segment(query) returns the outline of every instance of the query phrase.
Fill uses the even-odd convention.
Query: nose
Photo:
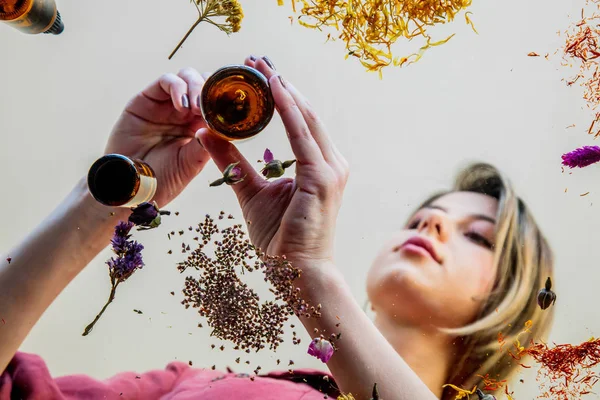
[[[421,220],[417,229],[421,233],[425,233],[436,238],[441,242],[447,242],[449,235],[449,223],[448,218],[442,211],[433,209],[435,210],[429,210],[425,216]]]

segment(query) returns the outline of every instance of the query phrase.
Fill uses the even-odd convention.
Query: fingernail
[[[184,108],[189,108],[189,99],[187,94],[184,94],[182,97],[182,103]]]
[[[286,87],[286,85],[284,80],[281,75],[278,75],[278,78],[281,84],[285,89]]]
[[[199,108],[201,107],[201,97],[202,96],[198,95],[196,101],[198,109]]]
[[[265,62],[271,69],[276,70],[276,69],[274,65],[270,59],[266,56],[263,56],[262,58]]]
[[[251,61],[256,61],[256,57],[254,55],[250,55],[249,57]]]

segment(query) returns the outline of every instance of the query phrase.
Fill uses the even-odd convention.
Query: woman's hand
[[[199,96],[205,79],[193,68],[186,68],[176,74],[165,74],[137,95],[129,102],[115,126],[109,138],[105,152],[122,154],[126,156],[143,160],[150,165],[157,175],[158,188],[154,199],[161,208],[175,198],[203,168],[210,157],[195,137],[196,131],[206,126],[199,107]]]
[[[333,243],[336,221],[348,175],[348,164],[331,141],[324,126],[307,101],[289,82],[283,80],[264,59],[256,61],[247,58],[246,65],[256,68],[268,78],[278,111],[284,123],[291,146],[296,158],[296,177],[268,181],[242,156],[234,145],[213,135],[206,129],[201,129],[197,135],[219,168],[223,170],[230,164],[239,161],[243,176],[247,174],[243,181],[232,186],[240,203],[246,221],[250,221],[249,230],[251,241],[269,255],[285,255],[293,264],[297,263],[300,268],[333,262]]]

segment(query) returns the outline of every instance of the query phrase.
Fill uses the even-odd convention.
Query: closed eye
[[[474,242],[489,249],[489,250],[493,250],[495,246],[496,245],[488,240],[488,239],[481,235],[475,232],[468,232],[464,234],[466,235],[465,236]]]

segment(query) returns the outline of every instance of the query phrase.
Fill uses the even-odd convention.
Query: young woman
[[[221,170],[238,160],[247,178],[232,187],[238,197],[253,243],[272,255],[283,255],[304,272],[297,283],[308,302],[322,305],[322,318],[300,319],[308,331],[342,331],[343,344],[327,364],[333,376],[324,379],[322,372],[304,370],[263,375],[253,380],[238,375],[195,369],[181,363],[170,364],[166,370],[143,374],[123,373],[103,383],[82,375],[52,379],[41,358],[16,351],[40,316],[69,282],[108,244],[116,221],[127,219],[127,210],[106,208],[93,201],[82,178],[63,203],[23,243],[9,253],[13,261],[0,266],[0,331],[0,399],[23,398],[237,399],[322,399],[324,392],[337,396],[333,381],[343,393],[352,393],[356,399],[369,399],[375,382],[383,399],[452,399],[455,393],[445,383],[470,389],[485,376],[506,380],[518,365],[506,355],[512,338],[524,329],[525,321],[532,320],[532,328],[519,338],[523,344],[548,332],[553,309],[542,311],[536,306],[536,293],[552,273],[552,257],[549,247],[528,210],[499,172],[489,165],[477,164],[463,171],[452,190],[429,198],[414,214],[405,227],[384,245],[368,273],[367,291],[376,317],[372,322],[353,297],[343,278],[344,265],[337,265],[332,251],[336,220],[348,174],[348,165],[305,98],[287,81],[280,76],[269,59],[250,57],[245,62],[267,76],[297,162],[295,178],[266,181],[233,145],[209,133],[199,111],[197,100],[204,80],[198,72],[191,69],[163,76],[131,100],[110,136],[106,150],[145,160],[154,168],[160,183],[155,199],[161,207],[173,200],[212,158]],[[508,338],[502,352],[497,338],[500,331]]]

